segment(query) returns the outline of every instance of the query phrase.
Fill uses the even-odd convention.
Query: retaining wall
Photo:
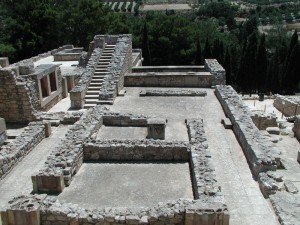
[[[232,123],[234,132],[241,146],[248,161],[251,171],[256,178],[260,172],[271,170],[275,170],[281,165],[280,158],[280,152],[277,148],[273,147],[270,141],[265,137],[261,135],[258,129],[254,124],[250,116],[249,108],[245,105],[241,99],[232,87],[228,86],[218,85],[215,90],[215,93],[222,106],[225,113],[228,116]]]
[[[205,69],[210,72],[213,76],[212,86],[219,85],[225,85],[226,83],[226,72],[224,68],[220,65],[216,59],[205,59]]]
[[[0,180],[4,178],[15,165],[25,156],[36,146],[45,138],[45,126],[43,122],[32,122],[26,128],[15,140],[8,144],[0,147]]]

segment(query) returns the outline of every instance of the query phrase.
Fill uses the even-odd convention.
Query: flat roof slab
[[[193,193],[190,175],[189,163],[184,163],[84,163],[77,174],[69,187],[65,188],[63,192],[58,197],[58,199],[71,203],[79,204],[81,207],[88,208],[117,207],[138,207],[145,206],[150,207],[155,206],[160,202],[164,202],[170,200],[176,200],[180,198],[188,198],[193,199]]]

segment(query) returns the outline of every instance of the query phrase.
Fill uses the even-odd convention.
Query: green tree
[[[210,44],[208,38],[206,38],[204,50],[204,59],[208,59],[212,57],[211,49]]]
[[[149,46],[148,33],[147,27],[147,23],[145,21],[144,26],[143,33],[142,50],[144,58],[143,64],[146,66],[150,66],[151,64],[151,58]]]
[[[195,59],[195,63],[196,65],[200,65],[203,64],[202,54],[201,51],[201,47],[199,39],[197,39],[196,54]]]
[[[255,79],[256,83],[255,87],[258,91],[258,93],[259,93],[265,89],[265,85],[267,74],[268,61],[267,60],[267,54],[265,44],[265,35],[263,34],[260,41],[257,52],[256,57],[256,74],[255,72],[256,77]]]

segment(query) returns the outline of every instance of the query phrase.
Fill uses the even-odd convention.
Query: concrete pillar
[[[164,140],[165,138],[165,133],[166,121],[165,119],[157,118],[152,118],[147,120],[147,131],[148,129],[147,138],[150,139],[159,139]]]
[[[84,106],[84,98],[85,94],[83,89],[82,91],[78,92],[80,91],[73,92],[73,91],[70,92],[71,108],[76,109],[82,109]]]
[[[51,134],[52,133],[51,128],[51,122],[49,121],[45,121],[47,120],[43,121],[45,128],[45,137],[49,137]]]
[[[7,139],[6,130],[6,126],[4,118],[0,118],[0,145],[2,145],[5,141]]]

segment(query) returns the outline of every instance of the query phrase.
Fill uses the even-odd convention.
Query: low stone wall
[[[251,118],[256,127],[260,130],[266,130],[266,128],[271,127],[277,127],[276,115],[271,113],[268,114],[261,111],[252,111],[251,114]]]
[[[33,187],[34,191],[51,192],[61,192],[66,184],[66,186],[70,185],[72,179],[79,169],[83,162],[83,145],[84,141],[88,139],[95,132],[101,128],[103,120],[101,114],[103,111],[103,107],[98,106],[88,110],[86,114],[82,116],[80,120],[75,123],[70,130],[66,135],[65,139],[61,145],[53,152],[49,155],[43,169],[42,169],[36,174],[32,176]]]
[[[116,97],[120,90],[122,90],[124,86],[124,78],[125,74],[131,72],[132,64],[132,39],[131,35],[121,35],[117,36],[117,40],[115,50],[113,54],[112,58],[107,70],[109,75],[105,76],[104,80],[100,89],[99,95],[99,99],[102,100],[114,99]]]
[[[142,127],[146,127],[147,125],[147,121],[148,117],[144,115],[140,115],[124,113],[110,112],[104,112],[103,115],[103,124],[107,126],[125,126]]]
[[[37,145],[45,138],[45,126],[43,122],[32,122],[26,128],[24,132],[20,135],[12,142],[6,145],[3,145],[0,149],[0,179],[3,179],[14,166],[25,156]]]
[[[195,73],[191,72],[174,72],[160,73],[154,72],[156,73],[133,73],[125,75],[125,86],[130,87],[138,86],[141,87],[195,87],[210,88],[212,84],[213,77],[211,73],[205,72],[199,72]]]
[[[232,123],[234,132],[241,146],[248,161],[250,167],[254,176],[257,177],[260,172],[271,170],[275,170],[281,165],[280,158],[280,152],[277,148],[273,147],[270,141],[266,137],[261,135],[258,129],[254,124],[250,116],[250,112],[248,108],[237,94],[233,88],[229,86],[218,85],[216,88],[215,93],[222,106],[225,113],[228,116]]]
[[[276,108],[286,116],[292,116],[299,115],[300,113],[300,96],[289,96],[275,95],[275,99],[273,103],[273,106]]]
[[[191,172],[192,176],[194,193],[195,197],[200,199],[204,197],[209,196],[214,200],[224,202],[223,196],[221,194],[221,189],[217,182],[214,167],[212,163],[211,154],[208,147],[207,140],[204,129],[203,125],[203,121],[200,119],[188,119],[186,122],[187,125],[190,144],[190,149],[191,153],[190,162]]]
[[[204,67],[205,66],[142,66],[140,67],[136,67],[132,68],[133,73],[138,73],[157,72],[179,72],[177,71],[184,72],[204,72],[206,71]]]
[[[220,203],[214,203],[209,201],[203,202],[198,200],[182,199],[161,203],[153,207],[125,208],[114,208],[86,209],[82,208],[77,205],[69,203],[62,203],[52,197],[45,197],[45,195],[30,195],[28,196],[19,196],[10,201],[10,205],[6,210],[1,213],[3,225],[13,225],[22,224],[24,218],[33,223],[25,223],[29,225],[33,224],[62,225],[77,225],[81,224],[88,225],[104,224],[108,225],[121,224],[140,224],[159,225],[163,224],[168,225],[177,224],[194,225],[192,224],[221,225],[229,225],[229,217],[227,209],[225,205]]]
[[[190,157],[190,154],[187,143],[183,142],[169,142],[150,139],[151,140],[96,140],[90,140],[85,143],[83,149],[84,161],[116,160],[133,160],[154,161],[158,160],[175,161],[188,161]]]
[[[92,53],[85,69],[81,76],[81,78],[78,82],[77,84],[70,92],[71,107],[75,109],[80,109],[84,107],[84,100],[86,92],[89,86],[95,71],[96,66],[103,50],[104,49],[97,48],[95,49],[94,49]]]
[[[46,113],[42,113],[37,116],[38,120],[43,120],[50,121],[51,125],[56,126],[60,125],[58,124],[63,124],[68,125],[73,124],[79,120],[83,114],[85,112],[81,111],[75,111],[73,112],[64,112]]]
[[[226,83],[226,72],[224,68],[220,65],[216,59],[205,59],[205,69],[210,72],[213,76],[212,86],[213,85],[225,85]]]
[[[148,89],[144,92],[142,92],[141,91],[140,96],[198,96],[205,97],[207,94],[207,92],[205,91],[185,90],[162,90],[152,89]]]

